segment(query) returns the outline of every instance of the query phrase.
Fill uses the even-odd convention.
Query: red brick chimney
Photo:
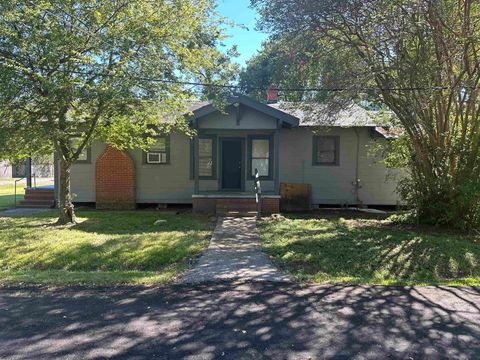
[[[278,95],[279,91],[277,86],[273,84],[271,85],[270,85],[267,91],[267,103],[269,104],[278,102]]]

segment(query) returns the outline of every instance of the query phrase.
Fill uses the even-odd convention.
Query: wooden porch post
[[[280,194],[280,134],[281,122],[278,118],[277,121],[277,126],[275,131],[274,140],[274,159],[275,163],[274,172],[274,178],[275,194],[278,195]]]
[[[193,152],[194,158],[194,195],[198,195],[199,193],[199,147],[198,126],[198,122],[196,118],[195,123],[195,128],[197,132],[197,133],[194,137],[194,148]]]

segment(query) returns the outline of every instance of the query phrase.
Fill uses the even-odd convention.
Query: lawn
[[[15,189],[15,182],[16,178],[0,178],[0,211],[3,210],[14,207],[15,203],[15,195],[14,197]],[[17,202],[23,200],[25,192],[26,183],[26,179],[21,179],[17,184]],[[35,182],[37,186],[53,185],[53,179],[47,178],[37,178]]]
[[[143,211],[115,212],[91,211],[77,211],[79,221],[77,225],[60,227],[53,225],[56,219],[54,211],[26,217],[0,218],[0,284],[34,283],[60,285],[71,284],[147,284],[170,283],[183,271],[187,269],[191,261],[207,247],[212,229],[212,223],[193,218],[189,213],[177,214],[173,212]],[[155,220],[166,220],[161,224],[155,225]]]
[[[319,283],[377,284],[382,285],[390,284],[407,285],[419,284],[426,285],[480,285],[480,240],[479,236],[456,234],[451,232],[432,229],[418,229],[396,225],[393,221],[363,218],[354,218],[346,219],[340,216],[323,216],[319,214],[315,218],[298,216],[262,221],[259,226],[264,250],[271,255],[274,261],[298,280]]]
[[[14,198],[14,180],[7,184],[3,183],[3,178],[0,184],[0,211],[9,208],[13,207],[15,203]],[[20,183],[17,187],[17,201],[23,200],[24,194],[24,189],[25,185]]]

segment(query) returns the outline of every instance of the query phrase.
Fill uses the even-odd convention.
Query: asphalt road
[[[417,287],[305,286],[264,282],[246,285],[216,284],[142,288],[68,288],[52,290],[13,288],[0,290],[0,358],[25,359],[46,359],[57,358],[80,359],[120,358],[145,359],[179,359],[183,358],[202,359],[392,359],[476,359],[480,358],[480,288]]]

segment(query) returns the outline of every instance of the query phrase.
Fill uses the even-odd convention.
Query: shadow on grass
[[[103,271],[107,272],[124,271],[163,271],[166,267],[176,264],[186,264],[206,247],[211,234],[212,224],[193,219],[192,215],[161,212],[144,212],[138,211],[116,212],[78,211],[80,224],[62,227],[52,225],[55,220],[54,212],[22,217],[3,218],[0,222],[0,270],[23,271],[49,271],[54,270],[87,272]],[[158,225],[153,224],[158,219],[166,221]]]
[[[190,231],[206,229],[210,226],[208,219],[193,217],[190,212],[186,212],[178,213],[174,211],[152,211],[146,210],[124,211],[77,210],[76,213],[78,223],[74,225],[58,225],[56,222],[58,218],[57,210],[52,209],[51,211],[26,215],[16,215],[11,217],[15,219],[16,226],[27,229],[44,228],[50,228],[53,230],[70,229],[90,233],[110,235],[135,235],[149,233],[153,233],[177,231]],[[158,220],[165,221],[159,224],[154,224]]]
[[[350,224],[336,218],[316,219],[295,215],[284,221],[274,221],[264,222],[261,227],[265,250],[272,255],[279,265],[287,269],[296,276],[322,282],[385,283],[421,283],[438,284],[448,279],[480,278],[480,245],[463,236],[417,233],[379,225],[374,221]]]
[[[332,358],[337,359],[364,358],[388,359],[460,358],[473,359],[480,357],[480,312],[477,305],[480,301],[480,290],[473,288],[442,288],[341,286],[307,287],[266,283],[239,285],[222,283],[197,286],[182,286],[151,288],[138,288],[95,289],[75,288],[44,292],[34,289],[14,289],[1,292],[0,301],[7,309],[0,318],[0,357],[25,359],[30,358],[54,358],[74,356],[81,358],[95,357],[179,359],[183,358],[230,359]]]
[[[106,234],[134,234],[154,232],[189,231],[205,229],[205,222],[194,218],[190,213],[162,212],[158,211],[138,210],[136,211],[78,211],[77,215],[81,221],[72,229],[91,233]],[[155,225],[156,220],[165,221],[160,224]]]

